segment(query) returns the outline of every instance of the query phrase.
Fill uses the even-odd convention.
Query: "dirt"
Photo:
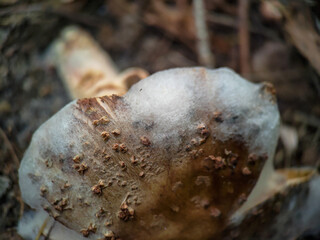
[[[65,26],[77,25],[87,30],[111,56],[121,70],[134,66],[143,68],[151,73],[168,68],[200,65],[198,53],[196,45],[197,41],[191,1],[146,0],[128,1],[124,0],[110,1],[67,0],[55,1],[33,1],[5,0],[0,2],[0,176],[9,181],[9,185],[0,197],[0,239],[19,239],[15,228],[24,210],[29,208],[21,200],[18,181],[18,172],[19,164],[34,132],[44,122],[71,100],[56,72],[43,64],[47,48]],[[300,11],[307,11],[311,16],[308,23],[319,36],[320,29],[316,22],[320,7],[319,2],[312,5],[302,1],[293,1],[292,5],[284,5],[290,16],[281,13],[279,18],[274,12],[266,10],[260,1],[250,1],[248,18],[250,23],[248,28],[250,61],[245,63],[251,72],[243,72],[240,55],[238,14],[239,8],[237,1],[227,0],[206,1],[207,25],[210,38],[209,44],[215,59],[216,67],[226,66],[234,69],[254,82],[268,81],[274,84],[283,124],[290,127],[292,135],[297,138],[297,142],[289,150],[285,135],[279,141],[275,161],[277,167],[294,166],[320,166],[320,76],[316,69],[320,63],[308,62],[314,58],[304,55],[311,53],[300,51],[301,45],[295,46],[296,40],[286,31],[285,24]],[[311,236],[306,235],[300,239],[316,239]],[[320,55],[320,49],[310,51]]]

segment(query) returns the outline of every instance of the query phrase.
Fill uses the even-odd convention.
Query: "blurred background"
[[[22,0],[0,0],[0,239],[19,239],[15,228],[22,213],[26,207],[21,200],[18,182],[18,173],[19,163],[31,139],[33,132],[44,122],[71,100],[56,71],[44,64],[44,57],[51,42],[58,37],[63,28],[70,25],[77,25],[88,31],[104,50],[108,52],[120,70],[130,67],[141,67],[152,73],[157,71],[175,67],[204,66],[212,68],[223,67],[231,68],[253,82],[271,82],[275,86],[282,119],[280,138],[275,157],[275,164],[277,168],[297,166],[320,166],[320,0],[272,0],[268,1],[256,0],[144,0],[51,0],[34,1]],[[300,239],[320,239],[315,236],[305,236]]]

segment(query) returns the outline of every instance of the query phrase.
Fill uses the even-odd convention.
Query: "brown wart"
[[[246,176],[253,174],[252,173],[248,167],[244,167],[242,170],[242,174]]]
[[[120,144],[116,143],[112,145],[112,150],[115,150],[113,151],[119,152],[119,145]]]
[[[122,132],[118,129],[116,129],[111,132],[114,136],[119,136],[121,133]]]
[[[74,163],[73,168],[77,170],[80,175],[84,175],[84,174],[88,169],[89,168],[87,164],[83,163],[79,164],[75,164]]]
[[[221,111],[217,111],[213,113],[213,120],[218,123],[222,123],[223,122],[222,113]]]
[[[108,132],[104,131],[101,133],[101,135],[104,141],[106,141],[110,138],[110,134]]]
[[[104,235],[105,240],[115,240],[118,238],[115,238],[115,235],[113,231],[109,230],[105,232]]]
[[[101,195],[102,193],[103,188],[107,187],[106,186],[104,181],[100,179],[98,183],[98,184],[95,185],[91,187],[91,190],[94,194]]]
[[[218,170],[225,168],[226,164],[226,163],[225,159],[220,156],[216,157],[212,155],[209,155],[209,156],[203,159],[203,167],[207,170],[209,171]]]
[[[126,147],[125,143],[121,143],[119,146],[120,152],[122,153],[126,153],[128,150],[127,145]]]
[[[130,159],[131,163],[134,164],[138,163],[138,161],[135,156],[132,156]]]
[[[120,211],[118,213],[118,218],[126,222],[127,221],[132,220],[134,217],[134,209],[128,206],[126,202],[123,202],[120,207]]]
[[[69,209],[71,208],[67,208],[68,203],[68,201],[69,203],[68,198],[59,198],[55,200],[52,203],[53,206],[57,211],[62,212],[64,210]]]
[[[148,137],[144,136],[141,136],[140,138],[140,142],[145,146],[150,146],[151,144],[151,142]]]
[[[107,212],[106,211],[103,207],[99,207],[101,208],[96,212],[95,216],[98,218],[105,217]]]
[[[42,185],[40,188],[40,193],[41,191],[40,195],[43,196],[47,193],[48,190],[46,186]]]
[[[77,156],[73,157],[73,162],[76,163],[80,163],[82,156],[80,155],[75,155]]]
[[[80,230],[80,231],[84,237],[88,237],[90,233],[96,233],[97,228],[96,227],[94,224],[90,223],[88,227],[88,228]]]
[[[93,125],[96,126],[100,125],[104,125],[110,122],[109,118],[106,116],[101,117],[100,119],[96,120],[93,121]]]

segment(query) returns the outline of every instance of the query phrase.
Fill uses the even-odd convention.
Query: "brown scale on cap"
[[[125,222],[133,219],[134,217],[134,212],[133,208],[129,207],[128,206],[126,203],[122,203],[120,207],[120,211],[118,213],[118,218]]]
[[[140,137],[140,139],[141,143],[145,146],[150,146],[151,144],[150,140],[145,136],[144,136]]]
[[[81,156],[80,155],[76,155],[73,159],[74,162],[76,163],[80,163],[81,159]]]
[[[101,135],[104,141],[106,141],[110,138],[110,134],[107,132],[105,131],[101,133]]]
[[[91,190],[94,194],[101,195],[102,193],[103,188],[107,187],[106,186],[103,180],[100,179],[98,183],[99,184],[97,184],[93,186],[92,186]]]
[[[242,170],[242,174],[246,176],[251,175],[251,173],[252,173],[248,167],[244,167]]]
[[[93,125],[97,126],[100,125],[104,125],[108,123],[110,121],[107,116],[104,116],[102,117],[98,120],[94,120],[93,123]]]
[[[91,223],[90,224],[88,227],[89,228],[83,229],[80,231],[83,235],[84,237],[88,237],[90,233],[95,233],[97,229],[95,225]]]
[[[116,129],[111,132],[114,136],[119,136],[121,133],[122,132],[118,129]]]
[[[74,163],[73,168],[77,170],[79,174],[83,175],[88,169],[89,167],[88,168],[87,164],[83,163],[79,164],[75,164]]]

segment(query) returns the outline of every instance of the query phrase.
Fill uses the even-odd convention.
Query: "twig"
[[[238,12],[239,20],[239,29],[238,33],[239,41],[239,45],[240,65],[240,71],[242,75],[247,75],[250,71],[250,42],[248,22],[248,16],[249,6],[250,0],[239,0]]]
[[[82,13],[77,13],[68,11],[62,8],[63,7],[57,8],[52,8],[48,7],[44,4],[40,4],[36,3],[37,4],[22,4],[11,7],[0,9],[0,17],[8,15],[17,14],[23,14],[27,15],[31,13],[46,14],[50,14],[54,16],[56,15],[57,16],[65,18],[77,23],[87,25],[85,26],[95,27],[99,26],[104,25],[107,23],[105,19],[98,17]]]
[[[44,221],[40,228],[36,237],[35,240],[39,240],[43,233],[45,228],[46,228],[49,218],[48,216]]]
[[[4,141],[4,143],[7,147],[8,148],[12,158],[14,162],[14,169],[18,169],[20,162],[17,156],[11,143],[7,137],[7,136],[3,130],[4,129],[0,128],[0,134]],[[19,193],[16,197],[20,204],[20,218],[22,217],[24,209],[24,203],[21,196],[20,191],[18,191]]]
[[[235,29],[238,29],[239,25],[238,22],[238,18],[226,14],[214,12],[213,14],[207,16],[207,20],[209,24],[220,25]],[[249,28],[250,33],[260,35],[273,40],[279,40],[280,38],[274,31],[262,26],[254,26],[250,25]]]
[[[13,159],[15,164],[16,164],[15,168],[17,169],[19,167],[20,163],[18,158],[11,143],[7,137],[5,133],[2,129],[1,127],[0,129],[0,134],[3,139],[5,144],[9,150],[10,153],[12,158]]]
[[[195,24],[197,37],[197,44],[198,54],[199,60],[201,64],[207,67],[214,67],[215,65],[215,60],[213,55],[210,49],[210,42],[205,19],[205,10],[203,2],[203,0],[194,0],[193,3],[193,8]]]

